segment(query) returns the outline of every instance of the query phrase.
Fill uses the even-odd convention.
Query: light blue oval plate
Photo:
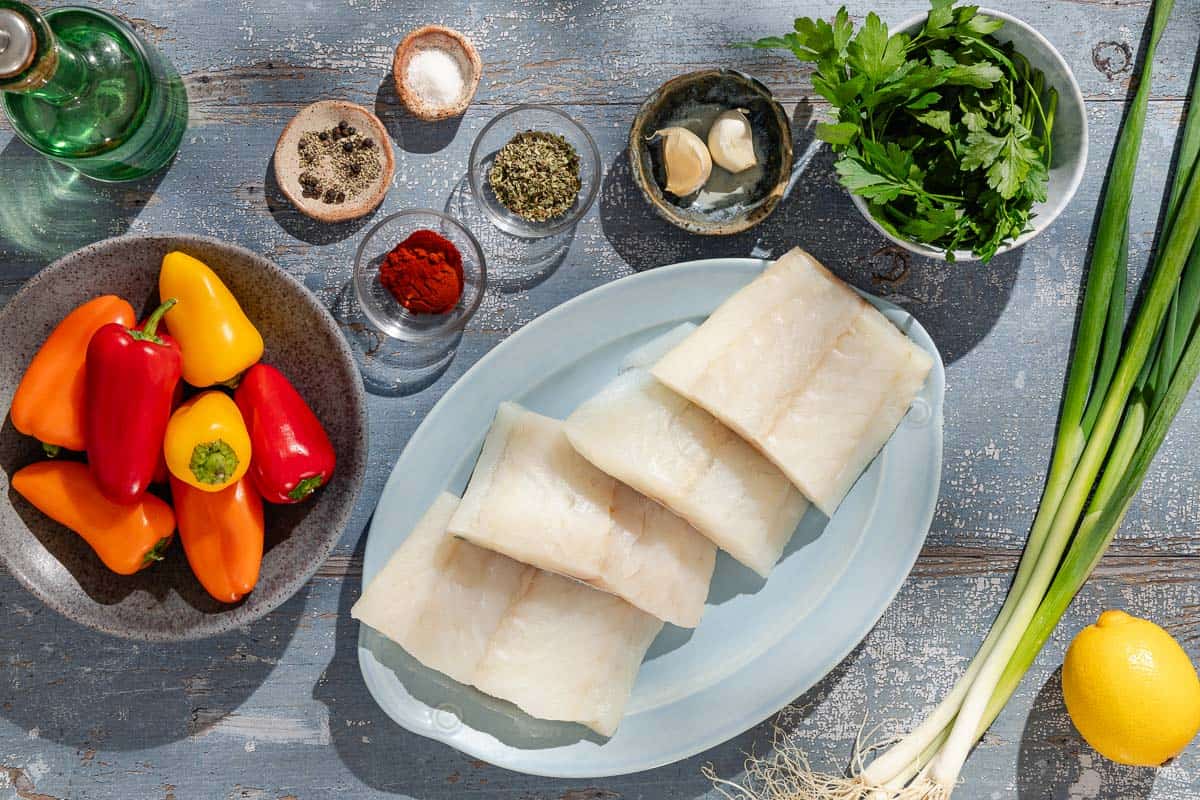
[[[888,444],[829,521],[814,510],[806,516],[768,581],[720,553],[703,622],[693,632],[668,625],[650,649],[617,734],[605,741],[581,726],[535,720],[515,708],[426,668],[368,627],[360,628],[359,661],[366,684],[378,704],[401,726],[497,765],[525,773],[575,778],[608,776],[654,768],[699,753],[756,725],[814,685],[860,642],[892,600],[918,555],[934,513],[941,471],[944,370],[932,339],[906,311],[879,299],[868,298],[936,359],[928,383]],[[611,380],[626,354],[680,323],[701,320],[762,270],[764,262],[752,259],[718,259],[677,264],[624,278],[579,296],[528,324],[485,356],[448,391],[415,432],[388,480],[371,524],[365,555],[364,583],[373,579],[440,490],[463,491],[498,403],[514,399],[536,411],[561,418]]]

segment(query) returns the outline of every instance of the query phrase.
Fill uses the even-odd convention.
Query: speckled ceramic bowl
[[[633,179],[656,212],[670,223],[690,232],[711,235],[733,234],[749,229],[767,218],[778,205],[789,182],[793,160],[792,130],[786,113],[765,85],[751,76],[732,69],[707,69],[678,76],[662,85],[646,99],[636,115],[630,131],[629,150]],[[752,126],[755,150],[761,166],[754,167],[754,180],[745,186],[716,165],[708,186],[695,194],[681,198],[664,191],[666,175],[660,147],[652,141],[654,132],[670,126],[685,126],[706,141],[710,122],[721,110],[742,109]],[[718,178],[739,186],[736,192],[711,190]]]
[[[365,396],[352,356],[333,319],[314,296],[278,266],[248,250],[211,239],[189,236],[128,236],[95,243],[54,262],[29,281],[0,312],[0,406],[4,415],[0,440],[0,558],[21,583],[52,608],[75,621],[107,633],[141,640],[180,640],[218,634],[253,621],[270,612],[299,590],[324,560],[350,518],[365,470],[367,439]],[[305,503],[287,506],[267,505],[266,551],[257,588],[241,603],[227,606],[211,599],[192,575],[179,542],[173,542],[164,561],[129,577],[111,574],[77,535],[47,518],[9,487],[12,473],[41,457],[39,443],[15,430],[7,413],[16,387],[31,358],[58,322],[75,306],[101,293],[115,293],[127,299],[142,313],[157,304],[157,276],[164,253],[182,250],[210,265],[231,289],[266,340],[264,359],[287,374],[325,425],[339,458],[332,481]]]

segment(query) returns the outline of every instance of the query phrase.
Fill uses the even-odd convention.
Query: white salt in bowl
[[[463,114],[475,95],[482,72],[482,62],[474,45],[462,34],[454,29],[437,25],[428,25],[410,32],[396,49],[393,61],[393,78],[398,96],[410,112],[417,118],[432,121],[454,117]],[[449,103],[438,102],[426,96],[409,79],[409,69],[412,59],[429,50],[439,51],[450,57],[457,66],[463,81],[463,90],[457,99]]]

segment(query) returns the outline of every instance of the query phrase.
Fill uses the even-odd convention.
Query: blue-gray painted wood
[[[860,648],[778,720],[826,768],[842,765],[865,713],[909,724],[946,689],[1000,604],[1040,491],[1095,206],[1149,4],[1096,0],[994,0],[992,4],[1034,23],[1064,52],[1087,96],[1094,143],[1087,178],[1072,207],[1039,241],[986,267],[907,260],[871,231],[834,183],[828,152],[811,149],[808,71],[775,54],[727,49],[726,43],[785,30],[796,13],[832,13],[835,4],[788,0],[666,2],[649,0],[393,3],[377,0],[339,2],[106,0],[101,4],[133,21],[171,57],[185,76],[192,102],[191,128],[176,162],[167,173],[133,186],[105,187],[83,181],[32,154],[0,126],[0,302],[50,260],[94,239],[130,231],[185,231],[219,236],[268,254],[334,306],[348,278],[363,224],[323,228],[290,210],[268,177],[274,140],[294,111],[314,98],[339,97],[374,106],[388,123],[397,144],[397,177],[380,214],[412,206],[448,207],[471,222],[493,255],[506,245],[471,206],[464,179],[470,140],[494,113],[517,102],[561,104],[595,134],[607,169],[599,202],[575,231],[561,265],[544,275],[518,276],[502,256],[493,257],[493,272],[511,277],[490,294],[443,373],[405,383],[406,394],[371,397],[371,473],[353,521],[319,575],[281,610],[234,635],[176,646],[138,645],[101,636],[57,617],[0,570],[0,797],[51,798],[448,798],[460,796],[538,800],[680,799],[714,796],[698,768],[708,761],[724,776],[737,776],[744,751],[770,748],[768,724],[694,759],[652,772],[589,782],[531,778],[496,769],[398,729],[374,705],[359,678],[349,606],[357,598],[364,530],[391,464],[426,411],[467,367],[520,325],[578,293],[636,270],[697,257],[775,253],[802,243],[843,276],[910,308],[937,339],[948,361],[945,468],[939,508],[924,554],[895,603]],[[967,767],[963,798],[1183,799],[1200,795],[1200,767],[1195,749],[1159,772],[1111,766],[1082,743],[1065,716],[1055,673],[1069,638],[1105,607],[1121,607],[1169,627],[1195,657],[1200,651],[1200,536],[1193,487],[1200,476],[1200,408],[1192,402],[1181,415],[1117,543]],[[623,142],[639,98],[677,72],[714,64],[735,64],[766,80],[794,112],[803,179],[770,221],[748,234],[716,240],[682,234],[653,218],[628,177]],[[432,21],[455,25],[476,39],[487,71],[475,105],[462,120],[429,126],[401,113],[388,79],[391,50],[407,29]],[[1200,5],[1179,0],[1157,69],[1132,228],[1143,265],[1200,29]],[[893,23],[922,8],[919,0],[854,1],[857,18],[873,6]]]

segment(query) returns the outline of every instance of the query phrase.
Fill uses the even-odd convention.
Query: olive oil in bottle
[[[63,7],[41,14],[23,2],[0,0],[0,85],[4,109],[17,135],[30,147],[99,181],[130,181],[158,171],[170,161],[179,146],[187,124],[187,96],[179,76],[172,65],[123,21],[102,11],[79,7]]]

